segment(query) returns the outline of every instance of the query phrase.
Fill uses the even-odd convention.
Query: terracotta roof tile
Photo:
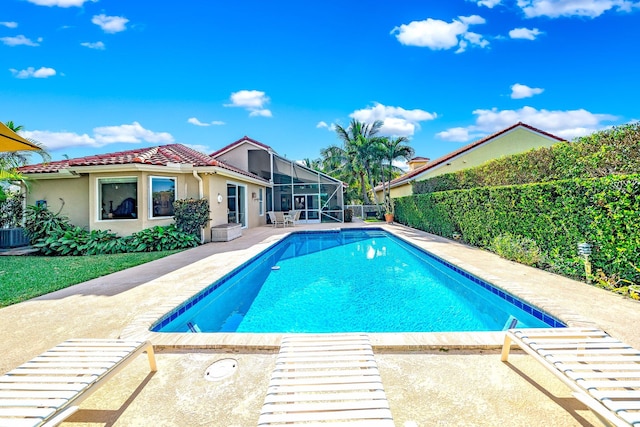
[[[23,174],[36,173],[55,173],[68,168],[92,166],[138,164],[145,164],[159,166],[166,166],[170,163],[186,164],[198,167],[215,166],[266,182],[263,178],[214,159],[207,155],[180,144],[168,145],[134,149],[118,152],[94,155],[66,160],[24,166],[18,169]]]

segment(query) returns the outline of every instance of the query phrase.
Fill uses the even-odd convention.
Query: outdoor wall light
[[[587,283],[591,284],[591,264],[589,260],[589,256],[592,252],[592,245],[586,242],[582,242],[577,244],[578,250],[578,254],[584,258],[585,272],[586,279]]]
[[[223,199],[223,197],[219,192],[217,195],[217,201],[219,204],[222,203]]]

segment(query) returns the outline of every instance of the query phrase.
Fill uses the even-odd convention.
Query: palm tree
[[[390,183],[394,176],[394,170],[398,168],[393,165],[393,161],[400,159],[407,161],[414,156],[414,149],[408,145],[405,144],[409,142],[408,137],[400,136],[402,137],[390,138],[380,138],[384,153],[383,158],[387,165],[387,173],[385,178],[385,170],[384,166],[382,167],[383,175],[383,192],[386,212],[393,214],[394,212],[394,207],[390,195]]]
[[[366,124],[353,118],[347,130],[336,124],[336,132],[338,137],[343,143],[342,147],[333,146],[328,148],[332,154],[342,158],[344,169],[355,175],[358,180],[360,188],[360,193],[364,204],[370,204],[370,201],[367,189],[367,182],[372,183],[372,167],[377,157],[376,153],[378,149],[376,146],[377,140],[375,137],[384,123],[378,119],[372,124]]]

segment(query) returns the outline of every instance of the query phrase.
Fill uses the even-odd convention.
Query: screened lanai
[[[343,199],[342,182],[326,175],[279,156],[275,153],[264,150],[250,150],[248,154],[250,171],[267,179],[272,180],[273,188],[267,188],[266,206],[267,210],[282,211],[288,211],[294,209],[301,211],[300,223],[343,222]]]

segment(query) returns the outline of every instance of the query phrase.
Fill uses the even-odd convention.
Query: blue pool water
[[[346,229],[339,231],[294,233],[218,281],[159,320],[151,330],[159,332],[417,332],[472,331],[497,331],[509,326],[528,327],[560,327],[565,325],[549,315],[442,260],[380,229]]]

